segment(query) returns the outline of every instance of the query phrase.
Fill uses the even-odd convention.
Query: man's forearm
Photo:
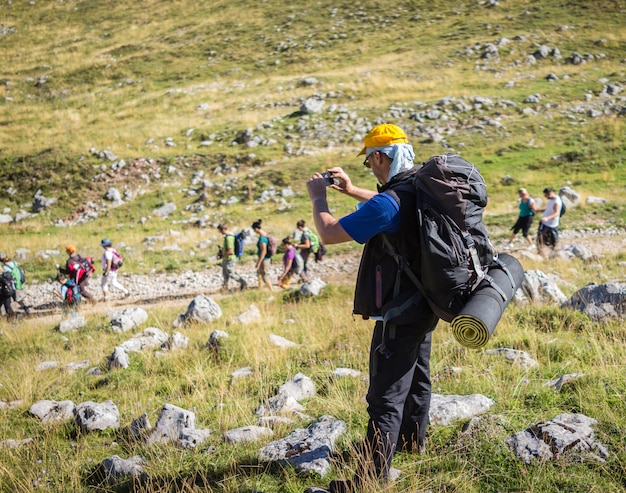
[[[375,191],[353,186],[348,190],[344,191],[345,194],[361,202],[367,201],[378,193]]]
[[[337,219],[335,219],[329,210],[326,198],[319,197],[312,201],[313,209],[313,215],[316,229],[324,244],[332,244],[344,242],[352,239],[345,231]]]

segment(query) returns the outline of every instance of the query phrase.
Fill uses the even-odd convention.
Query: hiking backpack
[[[67,280],[65,283],[67,290],[65,294],[65,300],[66,304],[71,305],[75,305],[79,304],[81,299],[80,288],[74,280]]]
[[[304,260],[302,256],[299,251],[298,253],[296,250],[294,257],[293,264],[292,268],[295,275],[299,275],[303,273],[304,267]]]
[[[14,280],[15,285],[15,289],[22,289],[23,284],[26,282],[26,278],[24,270],[19,266],[15,260],[6,265],[11,269],[10,271]]]
[[[315,261],[318,262],[322,261],[324,256],[327,252],[327,249],[325,245],[320,241],[318,250],[315,254]]]
[[[111,269],[113,270],[117,270],[123,266],[123,259],[121,255],[115,249],[111,249],[113,256],[111,263]]]
[[[412,177],[416,192],[416,208],[421,250],[417,267],[419,276],[409,268],[408,262],[395,252],[387,237],[383,235],[386,252],[394,257],[400,268],[398,274],[405,272],[426,299],[434,313],[439,317],[449,322],[456,316],[482,281],[488,281],[505,300],[505,293],[494,283],[488,273],[490,266],[505,270],[510,277],[505,265],[499,262],[483,221],[483,212],[487,202],[486,183],[476,167],[456,154],[433,155]]]
[[[15,296],[16,292],[15,287],[15,282],[12,273],[9,271],[3,271],[0,275],[0,294],[3,298]]]
[[[562,217],[566,212],[567,208],[565,202],[561,196],[561,200],[560,217]]]
[[[244,253],[244,246],[245,240],[248,234],[246,230],[242,230],[234,236],[235,240],[234,245],[234,253],[237,258],[241,258]]]
[[[268,252],[269,256],[273,256],[276,255],[278,245],[276,240],[273,236],[268,234],[267,236],[268,240]]]
[[[93,257],[83,257],[79,255],[75,261],[69,264],[68,268],[71,279],[78,283],[80,283],[84,278],[89,276],[95,272],[95,268],[93,264]]]

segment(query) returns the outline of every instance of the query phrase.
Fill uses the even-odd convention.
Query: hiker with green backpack
[[[0,253],[0,264],[2,268],[0,272],[4,273],[8,273],[11,275],[6,277],[7,281],[5,284],[3,291],[8,294],[3,301],[7,315],[13,315],[10,304],[11,299],[15,300],[28,314],[28,306],[25,305],[24,298],[20,295],[20,291],[22,291],[25,280],[25,276],[24,271],[14,259],[9,258],[7,254],[3,253]],[[11,279],[13,280],[13,290],[10,294],[10,288],[8,285]]]
[[[309,280],[309,275],[308,260],[312,254],[315,259],[321,247],[319,237],[311,230],[306,225],[306,221],[302,219],[297,222],[296,228],[299,235],[299,241],[295,246],[300,252],[304,265],[303,269],[300,275],[302,280],[306,282]]]

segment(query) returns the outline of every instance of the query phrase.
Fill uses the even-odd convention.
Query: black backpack
[[[3,271],[0,275],[0,294],[3,298],[15,296],[16,292],[15,287],[15,282],[12,273],[9,271]]]
[[[426,299],[434,313],[440,318],[449,322],[457,315],[472,294],[483,281],[489,282],[503,298],[507,299],[506,294],[494,283],[488,272],[490,268],[497,267],[506,270],[512,285],[516,285],[504,265],[498,259],[483,221],[483,212],[487,202],[486,183],[476,167],[456,154],[443,154],[432,157],[419,168],[412,179],[416,190],[416,208],[421,250],[416,272],[410,269],[407,261],[397,254],[388,239],[383,235],[386,252],[394,257],[400,268],[398,275],[404,271]]]

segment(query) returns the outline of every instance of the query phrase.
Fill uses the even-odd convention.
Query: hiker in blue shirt
[[[377,191],[356,187],[341,167],[328,168],[334,180],[330,185],[317,172],[307,184],[316,230],[326,245],[354,240],[365,245],[357,278],[353,313],[375,321],[370,350],[370,383],[367,397],[369,420],[363,453],[353,479],[333,480],[329,485],[332,493],[362,492],[362,483],[372,474],[383,482],[395,477],[390,463],[396,450],[421,451],[424,445],[431,395],[430,366],[431,334],[438,320],[423,297],[418,296],[416,303],[399,317],[383,324],[383,316],[410,296],[415,296],[416,286],[403,274],[398,299],[393,294],[398,267],[393,257],[385,252],[382,237],[383,233],[397,252],[410,262],[415,262],[420,251],[414,186],[411,179],[415,172],[413,150],[404,131],[392,123],[374,126],[364,139],[364,147],[359,155],[365,154],[364,166],[370,169],[380,184]],[[331,213],[327,201],[327,188],[346,194],[359,202],[356,211],[337,220]]]

